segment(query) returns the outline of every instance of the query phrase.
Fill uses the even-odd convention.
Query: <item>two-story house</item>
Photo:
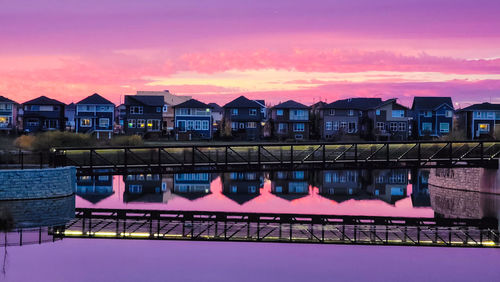
[[[90,176],[86,175],[84,176],[78,176],[76,186],[76,194],[80,197],[88,201],[93,204],[96,204],[104,199],[109,197],[114,194],[113,187],[113,175],[94,175]]]
[[[162,183],[162,177],[158,174],[132,174],[124,176],[124,181],[125,187],[123,195],[123,200],[125,203],[132,202],[153,202],[160,203],[167,202],[171,197],[171,193],[168,191],[166,183]]]
[[[483,103],[481,104],[475,104],[457,111],[461,124],[465,130],[467,138],[471,139],[486,138],[500,138],[500,104]]]
[[[266,108],[263,101],[259,100],[260,101],[251,100],[243,96],[241,96],[223,106],[224,112],[224,124],[222,131],[222,136],[231,136],[235,139],[240,140],[260,140],[262,133],[262,129],[266,116]]]
[[[3,96],[0,96],[0,133],[4,133],[9,134],[16,132],[17,110],[17,103]]]
[[[164,99],[162,96],[152,96],[130,95],[125,95],[125,105],[126,109],[124,122],[125,126],[124,130],[127,135],[131,135],[135,134],[144,136],[155,135],[161,135],[162,126]]]
[[[382,100],[379,98],[350,98],[336,101],[321,107],[319,113],[320,114],[319,118],[320,122],[318,124],[322,139],[327,140],[336,139],[343,135],[358,135],[362,136],[370,133],[372,129],[372,125],[369,121],[367,114],[368,110],[381,104]]]
[[[45,96],[42,96],[23,103],[23,125],[24,131],[32,133],[56,130],[64,131],[66,126],[65,117],[65,104],[54,99],[49,98]]]
[[[212,138],[212,118],[210,106],[195,99],[191,99],[187,101],[174,106],[175,110],[175,134],[176,140],[190,140],[203,139],[207,140]]]
[[[75,123],[76,127],[76,132],[79,133],[96,134],[97,139],[104,137],[110,139],[113,133],[114,125],[114,117],[115,105],[111,102],[100,95],[96,93],[76,103]]]
[[[382,200],[390,204],[394,204],[395,202],[407,197],[408,177],[409,173],[407,169],[394,169],[388,170],[371,170],[371,183],[367,187],[367,192],[378,199]]]
[[[310,126],[309,115],[309,107],[305,105],[292,100],[288,100],[273,107],[271,111],[272,133],[274,138],[280,139],[307,140],[309,139]]]
[[[418,138],[426,136],[439,137],[443,135],[446,135],[452,132],[453,126],[454,106],[450,97],[414,97],[412,108],[414,128],[414,136]]]
[[[411,129],[410,118],[410,113],[408,108],[396,102],[396,99],[389,99],[374,107],[368,112],[368,116],[372,123],[371,127],[373,137],[377,140],[407,140]]]

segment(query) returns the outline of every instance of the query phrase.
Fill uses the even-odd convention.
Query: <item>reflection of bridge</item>
[[[106,238],[129,239],[173,240],[226,241],[277,242],[300,243],[366,244],[387,245],[445,246],[476,247],[500,247],[498,225],[496,221],[465,219],[379,217],[367,216],[308,215],[298,214],[272,214],[250,213],[182,211],[91,209],[77,209],[75,218],[64,227],[54,228],[50,232],[57,238]]]
[[[498,160],[500,152],[500,142],[466,141],[455,142],[439,141],[420,141],[418,142],[328,143],[262,143],[240,144],[202,144],[184,145],[180,144],[152,147],[119,147],[97,148],[59,148],[54,151],[53,165],[58,166],[72,165],[77,167],[80,172],[88,173],[100,168],[111,169],[110,173],[125,173],[138,169],[146,169],[159,172],[180,171],[190,171],[194,169],[216,170],[255,169],[271,169],[275,168],[283,170],[285,166],[291,169],[299,169],[305,166],[320,169],[324,169],[340,167],[415,167],[438,166],[498,166]]]

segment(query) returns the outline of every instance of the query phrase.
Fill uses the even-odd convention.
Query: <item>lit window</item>
[[[490,125],[488,124],[487,124],[481,123],[483,124],[479,124],[479,131],[484,132],[489,132]]]
[[[131,119],[129,120],[128,121],[128,128],[135,128],[136,126],[136,121],[135,119]]]
[[[137,122],[137,128],[145,128],[145,120],[143,119],[138,119]]]
[[[87,118],[84,118],[80,119],[80,126],[83,127],[91,127],[92,125],[92,120]]]

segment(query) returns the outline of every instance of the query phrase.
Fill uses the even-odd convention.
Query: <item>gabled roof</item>
[[[465,108],[460,111],[470,111],[485,110],[500,111],[500,104],[493,104],[485,102],[486,103],[476,104],[472,105]]]
[[[350,98],[348,99],[338,100],[327,105],[323,106],[323,108],[330,109],[348,109],[367,110],[377,106],[381,104],[383,99],[379,98]]]
[[[125,98],[125,103],[126,105],[131,103],[131,100],[134,100],[139,103],[149,106],[163,106],[164,104],[164,98],[161,96],[141,95],[126,95]]]
[[[444,104],[446,104],[453,108],[453,105],[451,97],[414,97],[413,103],[412,106],[412,110],[418,109],[419,110],[433,110],[439,107]]]
[[[3,96],[0,96],[0,102],[5,103],[12,103],[16,104],[18,103],[14,101],[7,98]]]
[[[409,108],[405,106],[398,103],[397,104],[397,99],[393,98],[394,99],[389,99],[379,104],[374,106],[373,109],[379,108],[388,104],[394,103],[399,105],[400,106],[405,108],[407,109]]]
[[[95,93],[78,102],[77,104],[109,104],[113,105],[115,104],[106,99],[100,95],[96,93]]]
[[[253,100],[251,100],[243,96],[241,96],[224,105],[223,108],[260,108],[264,107],[263,100],[258,100],[261,102],[257,102]]]
[[[216,103],[209,103],[208,105],[212,108],[212,112],[221,112],[223,111],[222,107],[221,107]]]
[[[309,107],[305,105],[292,100],[289,100],[287,101],[274,106],[273,108],[280,109],[309,109]]]
[[[175,105],[174,108],[210,108],[210,106],[195,99],[190,99],[182,103]]]
[[[76,104],[72,102],[73,103],[69,103],[71,104],[66,105],[65,109],[68,110],[75,110],[76,108]]]
[[[65,104],[57,100],[49,98],[45,96],[40,96],[40,97],[33,99],[23,103],[25,105],[65,105]]]

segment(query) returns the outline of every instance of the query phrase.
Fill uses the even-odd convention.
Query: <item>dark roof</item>
[[[485,102],[486,103],[476,104],[472,105],[465,108],[460,111],[468,111],[483,110],[487,110],[500,111],[500,104],[493,104]]]
[[[73,103],[69,103],[71,104],[66,105],[65,109],[68,110],[75,110],[76,108],[76,104],[72,102]]]
[[[49,98],[45,96],[40,96],[40,97],[30,100],[22,104],[29,105],[65,105],[65,104],[57,100]]]
[[[292,100],[289,100],[287,101],[274,106],[273,108],[288,109],[309,109],[309,107],[305,105]]]
[[[331,109],[350,109],[367,110],[377,106],[382,103],[382,99],[380,98],[351,98],[347,99],[339,100],[326,105],[322,107],[324,108]]]
[[[223,108],[248,108],[263,107],[264,104],[259,104],[265,102],[262,100],[258,100],[261,102],[259,103],[257,102],[249,99],[243,96],[241,96],[224,105]]]
[[[173,192],[173,194],[180,196],[187,199],[191,201],[193,201],[200,198],[204,197],[210,194],[211,194],[211,192],[207,193],[195,192],[197,193],[179,192]]]
[[[115,104],[106,99],[100,95],[96,93],[95,93],[78,102],[77,104],[110,104],[114,105]]]
[[[174,108],[210,108],[210,106],[195,99],[190,99],[182,103],[175,105]]]
[[[227,193],[222,193],[228,198],[232,200],[240,205],[242,205],[247,202],[259,196],[260,194],[243,194]]]
[[[12,103],[16,104],[18,103],[14,101],[7,98],[3,96],[0,96],[0,102],[5,103]]]
[[[222,107],[221,107],[216,103],[209,103],[208,105],[211,107],[213,112],[221,112],[223,111]]]
[[[448,104],[449,106],[453,108],[453,105],[451,97],[414,97],[413,103],[412,106],[412,110],[416,109],[423,110],[433,110],[440,106],[444,104]]]
[[[134,100],[139,103],[149,106],[163,106],[164,104],[164,98],[163,96],[143,95],[125,95],[125,105],[130,104],[130,99]]]
[[[77,193],[78,196],[84,199],[93,204],[95,204],[110,196],[114,194],[114,191],[113,191],[109,193]]]
[[[285,193],[280,193],[272,192],[272,194],[285,200],[290,201],[291,201],[308,196],[310,194],[308,193],[289,193],[283,194]]]
[[[407,109],[409,108],[405,106],[398,103],[397,103],[397,99],[393,98],[394,99],[389,99],[379,104],[374,106],[375,107],[371,107],[374,108],[372,109],[379,108],[388,104],[392,103],[398,104],[398,105]]]

